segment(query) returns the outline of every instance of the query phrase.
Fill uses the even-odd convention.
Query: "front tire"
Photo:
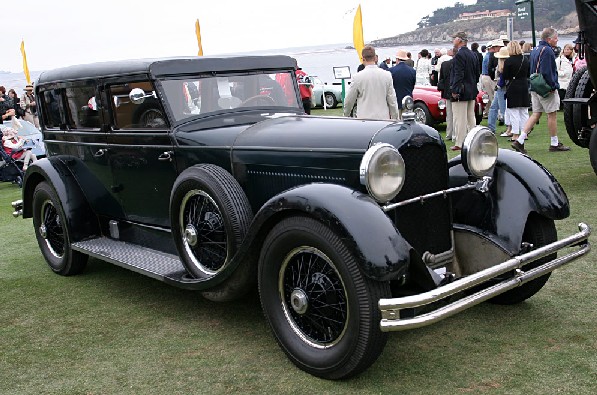
[[[413,112],[415,113],[415,120],[420,123],[423,124],[430,126],[433,124],[433,121],[430,113],[426,105],[423,103],[418,102],[414,104]]]
[[[46,182],[41,182],[36,186],[33,196],[33,222],[36,238],[43,256],[50,267],[55,273],[66,276],[81,273],[85,267],[89,256],[71,249],[71,237],[66,218],[59,199],[53,188]]]
[[[532,244],[534,249],[551,243],[557,241],[557,232],[553,220],[531,212],[525,226],[522,241]],[[492,303],[504,305],[508,305],[517,304],[529,298],[538,292],[547,282],[552,272],[550,272],[519,287],[513,289],[488,300]],[[556,253],[533,262],[523,267],[523,270],[528,270],[536,267],[557,257]]]
[[[261,302],[266,318],[278,342],[291,361],[301,369],[316,376],[328,379],[339,379],[351,377],[365,370],[378,358],[387,340],[387,334],[380,331],[379,325],[381,314],[377,306],[378,299],[390,296],[389,283],[377,282],[364,277],[357,266],[357,258],[334,232],[320,222],[308,217],[291,217],[283,220],[274,227],[266,238],[262,250],[259,265],[259,290]]]

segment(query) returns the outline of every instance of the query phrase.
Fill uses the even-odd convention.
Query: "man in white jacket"
[[[366,67],[354,76],[344,103],[344,116],[350,116],[356,103],[356,118],[379,119],[398,119],[398,106],[391,73],[379,68],[376,62],[375,48],[369,46],[365,46],[362,51],[363,63]]]

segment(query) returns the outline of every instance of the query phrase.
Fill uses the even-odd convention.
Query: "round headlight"
[[[414,101],[412,97],[407,95],[407,96],[404,97],[402,101],[402,107],[403,111],[412,111],[414,108]]]
[[[467,135],[464,142],[462,152],[463,166],[468,173],[476,177],[482,177],[489,173],[493,168],[497,160],[498,152],[498,144],[496,136],[491,130],[486,127],[480,126],[475,126]]]
[[[482,101],[485,105],[486,104],[489,102],[489,95],[486,93],[485,92],[482,96]]]
[[[389,144],[384,143],[380,143],[369,148],[363,157],[360,166],[360,182],[365,185],[370,195],[377,201],[383,203],[387,202],[394,198],[399,192],[403,185],[405,177],[405,164],[402,157],[396,148]]]
[[[444,110],[446,107],[446,99],[443,99],[443,98],[438,101],[438,107],[440,110]]]

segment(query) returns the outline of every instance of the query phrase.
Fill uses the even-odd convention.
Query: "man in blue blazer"
[[[416,73],[415,69],[404,62],[408,60],[407,52],[399,48],[396,55],[396,65],[390,68],[389,70],[392,76],[394,91],[395,89],[399,110],[399,119],[401,119],[402,107],[402,99],[407,95],[412,97],[416,78]]]

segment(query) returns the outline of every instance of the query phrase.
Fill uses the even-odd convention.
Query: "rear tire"
[[[337,107],[338,103],[338,102],[334,94],[330,92],[325,92],[324,97],[326,104],[327,108],[331,108],[333,109]]]
[[[261,303],[267,320],[279,344],[290,360],[301,369],[313,375],[328,379],[341,379],[353,376],[368,368],[378,357],[386,344],[387,334],[380,331],[381,312],[377,306],[378,299],[390,296],[389,283],[377,282],[364,277],[358,267],[357,258],[334,232],[320,222],[308,217],[290,217],[279,222],[270,232],[264,241],[259,264],[259,290]]]
[[[553,220],[531,212],[525,226],[522,241],[532,244],[534,249],[551,243],[557,241],[557,232]],[[551,274],[549,273],[518,287],[497,296],[489,300],[493,304],[510,305],[519,303],[529,298],[538,292],[546,283]],[[558,254],[555,253],[522,267],[523,270],[529,270],[556,258]]]
[[[36,187],[33,194],[33,222],[36,238],[43,256],[50,267],[56,273],[65,276],[79,274],[85,267],[89,256],[71,249],[71,239],[70,232],[66,218],[60,201],[54,189],[46,182],[41,182]]]

